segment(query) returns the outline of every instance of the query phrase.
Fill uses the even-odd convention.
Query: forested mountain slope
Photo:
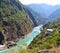
[[[31,29],[32,31],[34,24],[33,26],[33,21],[32,21],[27,13],[26,14],[25,8],[20,2],[19,0],[0,0],[0,43],[3,44],[4,42],[11,41],[17,41],[17,40],[30,32],[31,32]]]
[[[52,23],[48,24],[45,25],[43,30],[42,30],[41,34],[40,34],[36,37],[34,39],[28,47],[28,48],[34,50],[32,49],[36,49],[35,48],[39,50],[50,49],[54,47],[59,47],[60,45],[60,19],[57,20]],[[47,29],[53,29],[53,31],[47,31]]]

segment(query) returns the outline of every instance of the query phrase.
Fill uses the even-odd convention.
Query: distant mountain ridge
[[[58,9],[51,14],[49,16],[49,21],[51,18],[51,21],[56,20],[54,19],[60,18],[60,8]]]
[[[40,14],[42,14],[46,16],[48,16],[53,12],[57,10],[59,7],[60,9],[60,5],[53,5],[55,6],[46,4],[42,3],[44,4],[34,4],[26,5],[36,12]]]
[[[35,14],[38,17],[38,20],[42,21],[40,23],[42,23],[44,24],[48,22],[51,22],[51,20],[54,21],[56,18],[60,17],[60,10],[59,9],[60,9],[60,5],[49,5],[44,3],[43,4],[29,4],[29,5],[24,5],[31,9],[30,11],[32,10],[32,13]],[[55,15],[56,13],[57,15]],[[33,12],[33,11],[35,11]],[[28,10],[29,10],[29,9]],[[35,12],[35,13],[34,13]]]
[[[45,24],[47,19],[42,17],[41,14],[38,13],[34,11],[31,8],[28,7],[26,7],[28,11],[31,13],[28,13],[30,15],[30,17],[34,21],[35,24],[34,25],[40,25],[40,24]],[[32,14],[30,15],[30,14]],[[33,15],[31,16],[31,15]]]

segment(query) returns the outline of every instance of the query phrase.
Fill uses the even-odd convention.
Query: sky
[[[23,4],[29,5],[27,4],[40,4],[44,3],[52,5],[56,5],[59,4],[60,6],[60,0],[21,0],[19,1]]]

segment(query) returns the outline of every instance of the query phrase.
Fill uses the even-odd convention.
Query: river
[[[25,39],[20,39],[17,43],[17,45],[9,49],[7,49],[0,51],[0,53],[9,53],[11,51],[20,51],[22,49],[27,47],[31,42],[34,38],[35,37],[40,33],[41,33],[40,29],[41,29],[43,25],[39,25],[41,26],[34,27],[34,28],[31,33],[28,34],[27,37],[23,38]]]

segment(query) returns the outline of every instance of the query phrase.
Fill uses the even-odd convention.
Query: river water
[[[17,52],[23,49],[24,48],[26,48],[31,42],[34,38],[35,37],[42,32],[40,30],[42,27],[42,25],[35,27],[34,28],[31,33],[28,34],[27,37],[26,37],[23,39],[21,39],[18,41],[16,46],[9,49],[7,49],[0,51],[0,53],[9,53],[11,51],[16,51]]]

